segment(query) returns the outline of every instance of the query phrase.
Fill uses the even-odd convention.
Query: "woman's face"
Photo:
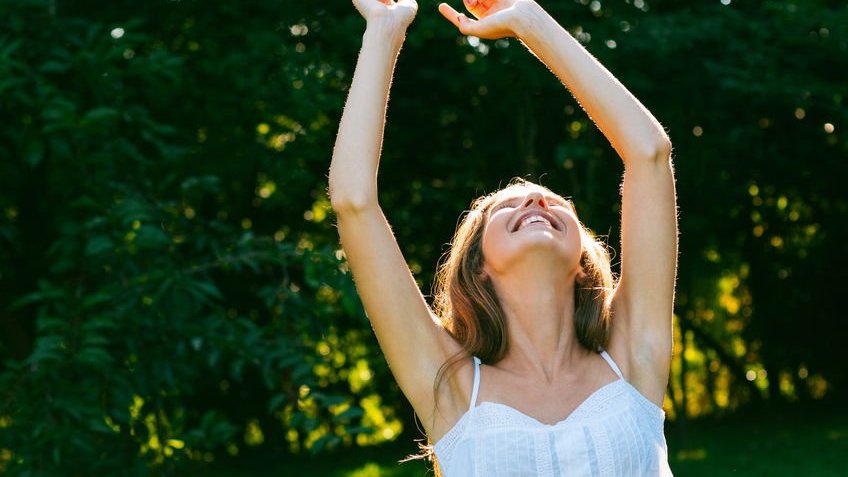
[[[514,186],[499,192],[489,210],[483,233],[482,246],[484,262],[484,270],[489,274],[503,274],[520,261],[528,258],[530,254],[536,254],[537,263],[555,264],[568,274],[579,265],[582,249],[582,245],[578,222],[574,209],[570,202],[540,187],[524,186]]]

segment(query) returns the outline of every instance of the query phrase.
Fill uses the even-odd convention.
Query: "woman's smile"
[[[548,227],[552,228],[556,230],[561,230],[562,226],[553,214],[543,209],[537,209],[524,212],[516,221],[512,227],[510,232],[515,232],[528,226],[539,223],[544,224]]]

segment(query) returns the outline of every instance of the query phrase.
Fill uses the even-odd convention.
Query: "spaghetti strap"
[[[480,365],[481,361],[478,357],[474,356],[473,358],[474,362],[474,380],[472,393],[469,406],[469,411],[475,407],[479,388],[480,376]]]
[[[620,379],[625,380],[619,368],[612,358],[605,349],[601,351],[601,356],[606,360],[609,365],[618,376]]]

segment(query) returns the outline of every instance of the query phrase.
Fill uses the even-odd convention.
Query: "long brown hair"
[[[516,176],[504,188],[475,199],[459,224],[444,259],[437,271],[434,287],[434,311],[449,334],[462,346],[463,350],[450,358],[440,367],[434,382],[434,396],[438,399],[439,389],[451,369],[470,356],[477,356],[483,363],[494,364],[503,358],[509,346],[506,317],[491,281],[481,277],[484,260],[482,252],[482,237],[490,209],[501,192],[514,187],[537,187],[552,193],[548,188]],[[610,324],[610,301],[616,280],[612,273],[607,245],[578,221],[583,247],[580,262],[584,272],[577,275],[575,289],[575,331],[580,344],[589,350],[598,351],[608,343]],[[429,437],[427,445],[419,445],[424,453],[411,457],[432,459],[437,477],[441,475]]]

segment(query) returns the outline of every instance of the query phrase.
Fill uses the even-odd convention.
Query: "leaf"
[[[23,43],[23,40],[19,39],[11,40],[7,40],[7,38],[2,38],[2,41],[7,42],[4,44],[0,42],[0,59],[8,60],[16,50],[18,50]]]
[[[223,298],[222,294],[214,284],[210,281],[205,281],[196,280],[189,282],[191,283],[191,287],[200,292],[200,297],[204,299],[204,300],[208,297],[219,300]]]
[[[48,141],[51,159],[63,160],[71,157],[72,153],[68,141],[65,137],[57,136],[51,136]]]
[[[312,255],[304,260],[305,281],[311,288],[316,289],[320,287],[322,283],[322,272],[319,260],[316,255]]]
[[[47,316],[43,316],[38,319],[36,328],[40,334],[60,333],[65,330],[67,324],[66,320],[59,318]]]
[[[0,93],[7,94],[9,90],[12,90],[25,84],[24,80],[17,78],[7,78],[0,81]],[[16,92],[15,96],[21,101],[25,101],[29,98],[20,92]]]
[[[186,179],[181,183],[181,189],[185,192],[191,192],[195,191],[204,192],[215,192],[219,190],[221,182],[219,177],[211,175],[206,175],[202,176],[193,176]]]
[[[88,195],[83,196],[71,201],[69,205],[71,208],[84,210],[87,209],[96,209],[100,206],[95,199]]]
[[[110,251],[114,248],[114,243],[108,236],[102,235],[96,235],[90,239],[85,248],[85,254],[89,256],[95,256]]]
[[[106,314],[101,314],[93,317],[85,322],[82,327],[83,331],[87,333],[97,333],[105,331],[111,331],[117,329],[119,324],[112,315]],[[110,303],[112,300],[110,295],[110,297]]]
[[[62,353],[61,349],[64,345],[64,337],[57,335],[46,335],[38,338],[36,345],[34,350],[27,360],[28,364],[32,364],[44,362],[59,361],[61,358]]]
[[[71,66],[69,64],[53,60],[51,60],[42,64],[38,71],[43,73],[50,74],[63,73],[70,69]]]
[[[326,407],[337,405],[345,403],[348,399],[346,397],[337,395],[329,395],[322,392],[313,392],[312,395],[318,403]]]
[[[83,301],[82,306],[85,309],[93,308],[101,304],[111,302],[112,298],[111,294],[103,292],[99,292],[88,297]]]
[[[10,306],[10,309],[14,311],[31,304],[42,302],[46,302],[58,299],[65,296],[64,290],[50,286],[45,282],[39,283],[40,290],[38,291],[27,294],[13,302]]]
[[[371,434],[374,432],[374,428],[368,426],[358,425],[352,425],[348,426],[344,426],[345,433],[352,435],[361,434]]]
[[[345,421],[350,420],[357,419],[363,416],[364,412],[362,408],[358,407],[350,407],[344,411],[336,416],[336,420],[341,421]]]
[[[269,413],[272,413],[282,406],[288,398],[287,394],[279,393],[273,396],[269,401],[268,408],[267,408]]]
[[[118,110],[110,107],[104,107],[102,106],[91,109],[84,114],[81,120],[84,124],[92,125],[94,124],[114,121],[119,118],[120,114]]]
[[[313,366],[309,363],[304,361],[296,364],[293,368],[292,378],[295,383],[304,383],[306,378],[312,376],[312,372]]]
[[[339,443],[341,438],[334,434],[325,434],[325,435],[316,440],[310,448],[309,450],[311,454],[315,455],[323,451],[325,447],[329,448],[333,447]]]
[[[53,98],[45,107],[42,112],[42,118],[45,124],[44,132],[48,133],[72,125],[76,109],[75,104],[63,98]]]
[[[124,227],[129,228],[133,222],[137,220],[145,224],[153,220],[150,209],[143,201],[133,197],[129,197],[115,204],[113,210],[115,215],[121,218]]]
[[[92,334],[94,335],[87,336],[83,339],[82,343],[84,347],[93,347],[103,345],[107,345],[110,343],[109,340],[100,335]]]
[[[135,244],[140,248],[147,249],[161,248],[170,244],[170,238],[161,228],[151,225],[145,224],[138,229],[135,240]]]
[[[230,362],[230,374],[233,379],[238,382],[242,380],[242,374],[245,362],[241,359],[236,359]]]
[[[95,365],[98,367],[103,367],[114,362],[114,359],[108,352],[101,348],[86,348],[77,355],[77,360],[82,363],[86,364]]]
[[[44,155],[44,142],[40,139],[36,139],[27,142],[23,155],[26,163],[33,167],[37,166],[41,161]]]

